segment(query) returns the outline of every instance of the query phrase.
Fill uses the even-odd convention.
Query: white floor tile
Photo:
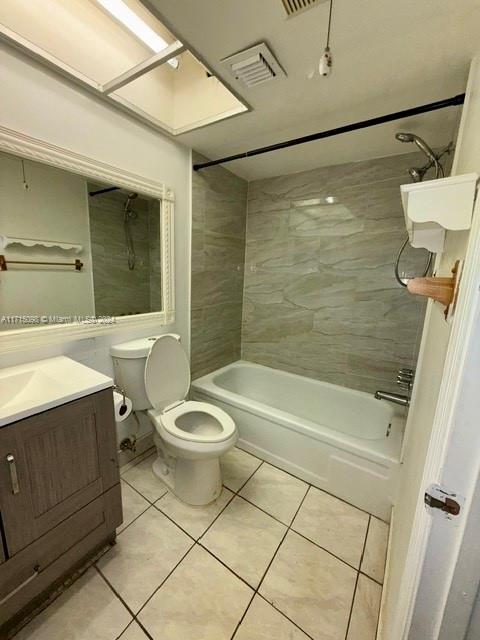
[[[226,508],[212,526],[200,540],[201,544],[211,551],[229,567],[256,589],[285,532],[286,527],[241,498],[237,496]]]
[[[137,623],[134,620],[125,631],[121,635],[118,640],[147,640],[148,637]]]
[[[176,498],[173,494],[169,492],[154,504],[154,505],[196,539],[200,537],[232,498],[234,494],[230,490],[223,488],[222,492],[216,500],[208,505],[204,506],[193,506],[185,504]]]
[[[284,613],[307,633],[316,640],[344,640],[346,632],[356,580],[356,572],[344,563],[297,534],[291,531],[287,535],[272,563],[260,588],[260,593],[277,608]]]
[[[268,464],[264,463],[255,473],[243,488],[239,494],[263,509],[289,526],[297,510],[308,489],[308,484]]]
[[[125,482],[121,481],[122,504],[124,521],[117,529],[117,533],[119,533],[148,508],[150,507],[150,503],[146,500],[135,490]]]
[[[139,619],[155,640],[229,640],[251,599],[253,591],[197,544],[139,614]]]
[[[318,489],[311,487],[292,525],[293,529],[356,568],[359,567],[366,536],[369,518],[368,514]]]
[[[256,595],[234,637],[234,640],[308,640],[308,636],[306,635],[284,616],[275,609],[262,598]]]
[[[360,574],[357,586],[347,640],[375,640],[381,599],[382,589],[380,585],[364,575]]]
[[[134,612],[138,611],[148,598],[167,576],[194,542],[174,524],[154,507],[151,507],[121,533],[115,546],[99,560],[98,567],[115,589]]]
[[[131,621],[132,617],[124,606],[94,568],[91,568],[48,607],[34,619],[15,636],[15,640],[115,640]]]
[[[122,478],[138,491],[144,497],[151,502],[154,502],[167,492],[167,488],[162,481],[157,478],[153,473],[152,468],[152,464],[155,459],[156,454],[152,454],[136,465],[132,467],[122,474]]]
[[[247,453],[237,448],[234,448],[221,458],[222,476],[223,484],[231,490],[235,492],[239,490],[242,486],[255,471],[261,465],[262,461]]]
[[[361,571],[377,581],[383,583],[387,550],[389,527],[386,523],[372,516],[369,528],[365,550],[364,557],[362,562]]]

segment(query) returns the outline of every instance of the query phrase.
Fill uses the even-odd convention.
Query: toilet
[[[237,439],[237,428],[231,417],[221,409],[209,403],[186,400],[190,385],[190,369],[187,356],[180,342],[180,336],[173,334],[167,334],[157,337],[145,338],[111,346],[116,383],[125,390],[126,395],[132,400],[134,411],[146,410],[154,428],[154,440],[158,455],[152,466],[153,472],[183,502],[193,505],[205,505],[216,499],[222,490],[220,457],[233,447]]]

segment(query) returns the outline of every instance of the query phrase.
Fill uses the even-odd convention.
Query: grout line
[[[237,492],[235,496],[245,501],[268,516],[284,526],[302,538],[330,555],[350,568],[357,572],[359,571],[359,567],[355,567],[328,549],[322,546],[302,533],[293,528],[293,526],[296,516],[306,497],[309,491],[308,488],[298,508],[296,511],[290,524],[287,524],[280,520],[264,509]],[[363,557],[363,550],[359,565],[360,567]],[[369,515],[369,521],[370,523],[370,513]],[[371,577],[366,574],[368,578]],[[367,526],[367,532],[368,530],[368,525]]]
[[[244,496],[240,494],[236,494],[236,497],[238,497],[256,508],[272,518],[273,519],[284,526],[289,527],[290,525],[281,520],[264,509]]]
[[[148,603],[154,596],[162,587],[174,572],[196,545],[195,540],[192,545],[188,549],[181,557],[175,565],[170,571],[167,575],[158,586],[147,599],[140,608],[135,616],[138,616]]]
[[[146,630],[142,623],[137,619],[137,616],[106,577],[98,567],[95,563],[94,567],[98,573],[114,594],[120,601],[127,610],[132,616],[132,619],[125,629],[123,629],[121,633],[117,639],[122,637],[121,636],[132,623],[134,620],[138,624],[145,633],[149,640],[154,640],[150,633]]]
[[[291,527],[288,526],[283,537],[272,558],[258,586],[257,590],[260,588],[272,563],[285,539],[289,531],[291,531]],[[299,512],[306,498],[308,490],[303,497],[296,511],[292,520],[293,521]]]
[[[195,543],[196,541],[197,540],[180,525],[169,516],[162,511],[154,504],[152,505],[156,510],[156,511],[162,515],[175,525],[178,528],[191,540]]]
[[[288,525],[275,551],[262,576],[257,586],[254,590],[254,593],[246,609],[235,630],[233,635],[231,636],[231,640],[233,639],[243,620],[254,598],[257,594],[263,598],[267,602],[269,601],[258,592],[273,562],[289,531],[290,527]],[[303,503],[308,492],[306,492],[301,501],[296,511],[293,519],[295,518]],[[303,630],[299,627],[297,628],[301,629],[303,633]],[[285,617],[289,619],[286,615]],[[290,621],[297,626],[296,624]],[[309,638],[312,636],[308,636]]]
[[[234,492],[230,492],[233,493],[227,502],[221,510],[215,517],[212,521],[202,533],[196,540],[197,543],[212,526],[233,500],[235,498],[236,494]]]
[[[164,497],[168,492],[168,488],[165,487],[165,492],[153,501],[140,492],[131,482],[122,478],[123,481],[127,484],[133,489],[143,498],[151,505],[152,505],[158,500]],[[164,486],[161,480],[157,480],[161,483]]]
[[[313,636],[312,636],[303,629],[293,620],[284,612],[278,608],[275,604],[271,602],[264,596],[259,592],[256,595],[261,598],[275,610],[285,618],[298,629],[307,637],[311,640],[314,640]]]
[[[217,561],[225,567],[231,573],[242,582],[252,590],[255,591],[255,588],[249,583],[248,583],[246,579],[241,576],[233,569],[223,560],[220,557],[216,556],[214,552],[207,547],[199,540],[196,544],[205,551]]]
[[[348,636],[352,617],[356,594],[357,592],[358,582],[360,573],[358,572],[357,571],[355,582],[350,609],[349,613],[348,620],[345,632],[345,637],[344,635],[345,640],[348,640]]]
[[[256,593],[256,591],[254,591],[250,600],[245,610],[237,624],[231,636],[230,640],[233,640],[245,617],[255,597]]]
[[[346,629],[345,636],[345,640],[348,640],[348,636],[352,617],[355,600],[357,592],[358,585],[360,573],[360,569],[357,572],[350,610]],[[370,515],[366,531],[365,536],[362,552],[359,565],[359,569],[362,565],[363,559],[365,552],[367,543],[371,520],[372,516]]]
[[[162,587],[168,579],[191,551],[197,545],[205,551],[253,591],[253,595],[235,628],[230,640],[233,640],[239,629],[256,595],[260,597],[309,638],[314,639],[282,611],[269,602],[259,591],[273,562],[290,531],[327,553],[356,572],[356,579],[350,609],[345,638],[348,634],[357,588],[360,573],[369,577],[360,570],[364,555],[371,521],[373,515],[327,492],[268,462],[249,452],[244,452],[260,461],[259,465],[247,478],[239,488],[235,491],[225,485],[222,486],[232,493],[231,497],[201,535],[196,539],[184,529],[172,518],[161,510],[157,504],[168,492],[168,490],[153,503],[123,477],[122,479],[151,505],[123,529],[121,533],[152,506],[188,536],[193,543],[187,551],[180,559],[166,577],[144,603],[136,615],[132,613],[134,619],[138,622],[149,638],[151,637],[138,620],[137,616],[152,598]],[[201,540],[236,497],[240,498],[252,506],[286,527],[285,531],[275,551],[256,588],[251,585],[202,543]],[[329,495],[362,512],[366,513],[369,517],[360,561],[358,569],[354,567],[307,537],[292,528],[295,519],[312,487]],[[240,494],[243,489],[265,463],[277,469],[304,483],[308,487],[289,525],[286,524],[268,512]],[[126,605],[115,590],[111,587],[122,602]],[[240,447],[235,447],[242,451]]]
[[[260,465],[253,471],[245,481],[239,488],[235,493],[238,495],[240,492],[253,477],[257,472],[263,465],[265,461],[262,460]]]
[[[355,571],[355,572],[359,572],[359,568],[352,565],[347,562],[327,549],[323,547],[303,534],[294,529],[290,527],[288,528],[297,535],[312,544],[319,549],[327,553],[334,558]]]
[[[369,579],[376,583],[378,585],[382,587],[383,590],[383,583],[376,579],[371,576],[364,571],[361,571],[360,569],[359,573]]]
[[[119,472],[120,476],[126,473],[138,465],[149,457],[154,454],[156,449],[154,444],[147,449],[143,452],[137,456],[136,456],[131,460],[121,467],[120,466]]]
[[[372,516],[390,526],[390,523],[353,504],[344,499],[337,496],[326,490],[321,488],[286,470],[268,461],[263,459],[247,450],[235,445],[235,449],[236,448],[245,453],[252,456],[266,464],[271,466],[304,483],[308,485],[309,489],[311,487],[328,495],[370,516]]]

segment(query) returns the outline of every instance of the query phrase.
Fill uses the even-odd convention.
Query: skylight
[[[145,4],[143,0],[42,0],[38,2],[30,0],[0,0],[0,39],[38,60],[42,60],[51,69],[56,67],[63,77],[67,77],[108,103],[159,130],[178,135],[249,110],[248,108],[218,76],[206,68]]]
[[[117,20],[133,33],[136,37],[149,47],[155,53],[159,53],[168,47],[168,43],[161,37],[150,27],[129,7],[121,0],[97,0],[97,2]],[[167,63],[177,70],[179,63],[178,58],[171,58]]]

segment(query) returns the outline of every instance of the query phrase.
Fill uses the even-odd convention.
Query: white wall
[[[139,123],[38,65],[14,50],[2,44],[0,48],[1,63],[0,80],[2,95],[0,106],[0,125],[24,132],[29,135],[135,173],[165,183],[173,188],[176,198],[175,213],[176,321],[174,326],[158,328],[158,333],[174,330],[180,334],[184,345],[189,349],[190,319],[191,152],[179,144]],[[60,354],[66,354],[108,374],[113,373],[108,350],[110,344],[145,335],[145,331],[113,334],[106,337],[69,342],[33,351],[24,351],[0,357],[0,366],[7,366]]]
[[[416,375],[415,387],[407,425],[405,449],[398,498],[395,508],[390,551],[389,576],[386,584],[379,640],[400,640],[397,633],[416,584],[409,581],[404,572],[412,543],[415,544],[418,510],[418,505],[423,516],[422,497],[423,473],[432,430],[443,371],[452,325],[446,322],[443,313],[443,306],[429,300],[425,321]],[[474,62],[470,78],[467,103],[465,104],[452,173],[459,174],[474,171],[480,172],[480,102],[479,98],[480,72],[478,65]],[[463,259],[467,252],[469,232],[448,232],[446,240],[445,252],[436,258],[436,275],[448,275],[456,259]],[[410,639],[433,640],[434,636],[427,633],[425,628],[419,634],[419,614],[427,625],[433,620],[432,608],[424,602],[416,609]],[[480,207],[476,206],[476,215],[480,215]]]
[[[56,247],[45,248],[37,245],[28,249],[18,244],[11,245],[4,250],[6,260],[65,262],[73,263],[77,258],[83,262],[82,271],[76,271],[73,267],[23,268],[10,269],[3,276],[0,288],[0,305],[1,315],[48,315],[69,316],[94,314],[94,303],[92,263],[86,181],[83,177],[39,163],[25,160],[23,166],[28,189],[24,189],[23,180],[22,161],[19,157],[0,152],[0,233],[5,236],[78,244],[82,246],[81,252],[65,251]],[[0,331],[14,328],[8,324],[0,324]]]

